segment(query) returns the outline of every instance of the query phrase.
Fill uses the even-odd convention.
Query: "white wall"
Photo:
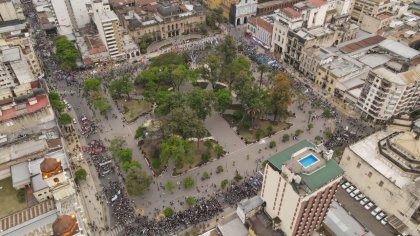
[[[57,28],[59,34],[62,35],[68,35],[73,33],[73,28],[70,16],[68,11],[67,6],[63,0],[51,0],[51,4],[54,11],[55,12],[58,23]]]

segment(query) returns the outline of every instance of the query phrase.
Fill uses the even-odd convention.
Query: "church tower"
[[[53,196],[55,200],[59,200],[69,196],[75,193],[74,187],[73,187],[71,182],[66,175],[66,173],[63,169],[60,159],[50,158],[45,158],[41,164],[40,163],[40,168],[42,175],[43,180],[47,183]]]

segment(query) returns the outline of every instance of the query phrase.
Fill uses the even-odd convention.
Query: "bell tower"
[[[67,178],[64,173],[61,163],[62,162],[58,159],[52,158],[45,158],[41,164],[40,163],[40,168],[42,175],[43,180],[45,181],[50,188],[54,188],[64,184],[67,182]]]

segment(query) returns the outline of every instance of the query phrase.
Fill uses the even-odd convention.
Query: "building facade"
[[[267,49],[270,49],[271,43],[272,38],[273,26],[275,20],[276,14],[271,15],[263,16],[251,18],[250,22],[248,22],[246,32],[250,34],[260,45]]]
[[[387,12],[390,6],[390,0],[355,0],[352,8],[351,15],[351,20],[356,23],[361,24],[363,20],[365,15],[370,15],[368,16],[376,17],[379,15]]]
[[[14,87],[21,84],[29,83],[36,80],[35,76],[32,73],[31,68],[23,54],[22,50],[19,46],[11,47],[6,46],[1,48],[0,49],[0,57],[1,61],[0,66],[0,88]]]
[[[73,24],[71,16],[71,9],[68,5],[66,0],[47,0],[49,1],[52,14],[55,20],[55,24],[57,28],[57,30],[60,35],[69,36],[73,34]]]
[[[238,1],[233,4],[232,5],[230,9],[229,19],[232,24],[236,26],[247,24],[251,17],[256,15],[257,9],[257,0],[241,0],[239,1]]]
[[[268,1],[263,3],[259,3],[257,6],[257,16],[268,15],[273,13],[277,10],[289,7],[291,7],[295,4],[301,1],[302,0],[276,0],[272,1]]]
[[[340,165],[345,171],[345,177],[388,215],[387,221],[389,225],[395,228],[400,234],[413,235],[419,235],[420,231],[420,195],[419,184],[420,168],[419,164],[420,154],[418,148],[420,144],[418,137],[419,134],[411,131],[379,131],[352,145],[346,148],[340,161]]]
[[[328,151],[318,147],[306,140],[303,140],[268,159],[268,162],[264,170],[264,176],[261,193],[261,197],[265,203],[264,211],[271,218],[274,230],[281,229],[287,236],[302,235],[307,235],[317,229],[321,226],[342,177],[343,171],[334,160],[331,160],[332,155],[332,151]]]

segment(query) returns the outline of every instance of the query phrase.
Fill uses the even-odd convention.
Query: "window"
[[[357,168],[360,168],[361,164],[359,161],[357,164]]]
[[[381,187],[382,187],[384,183],[385,182],[381,181],[377,184]]]
[[[372,172],[369,171],[368,176],[369,177],[373,176],[372,175]]]

